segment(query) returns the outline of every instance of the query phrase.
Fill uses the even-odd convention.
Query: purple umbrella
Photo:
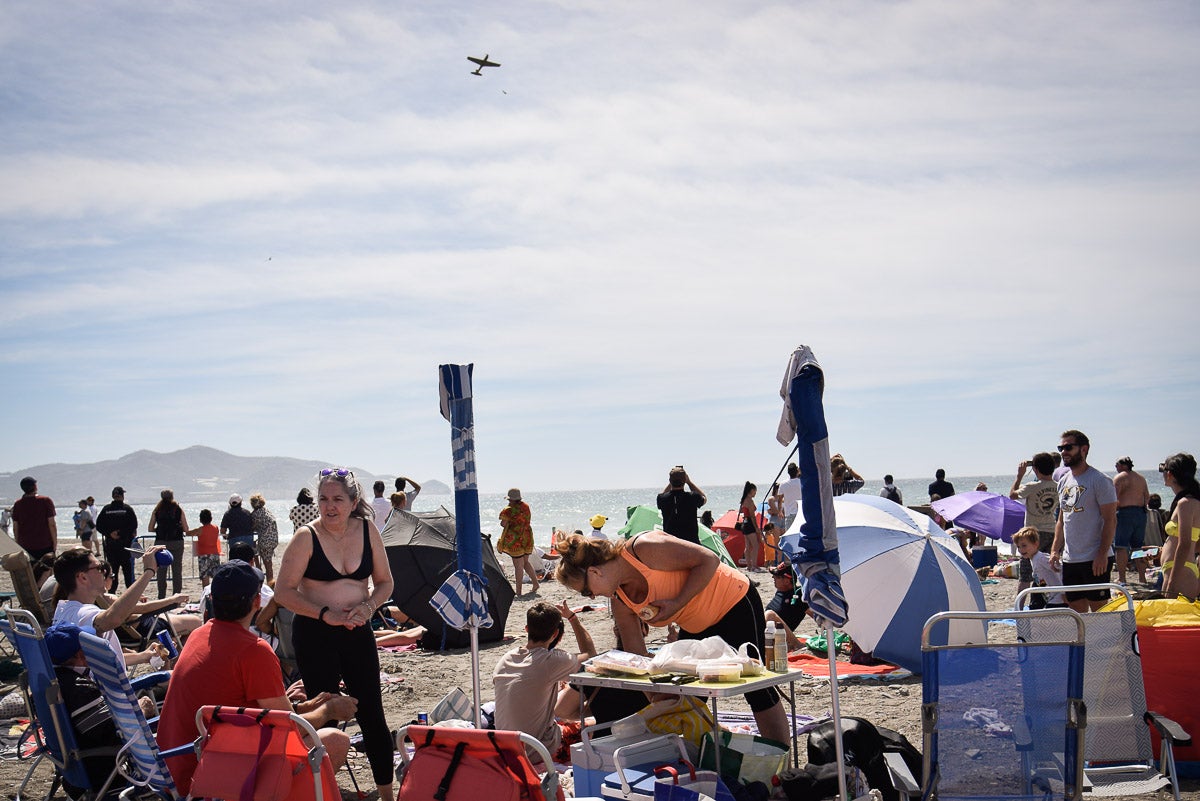
[[[1013,534],[1024,525],[1025,508],[1022,504],[1007,497],[985,491],[970,491],[931,502],[932,509],[959,527],[1010,543]]]

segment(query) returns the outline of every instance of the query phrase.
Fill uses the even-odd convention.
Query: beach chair
[[[896,789],[907,797],[919,792],[923,799],[966,799],[977,798],[1037,801],[1080,798],[1082,790],[1082,752],[1086,713],[1082,700],[1084,624],[1074,611],[1054,609],[1011,612],[942,612],[928,619],[922,631],[922,676],[923,780],[917,784],[898,755],[884,755]],[[955,620],[983,621],[985,631],[979,641],[958,645],[933,645],[946,639],[943,627]],[[1018,622],[1036,620],[1043,635],[1035,642],[1021,642],[1002,621],[1016,617]]]
[[[41,763],[46,760],[53,766],[54,774],[46,799],[52,798],[61,783],[71,797],[91,799],[103,798],[118,776],[115,767],[101,787],[92,786],[83,760],[93,757],[105,757],[114,761],[119,747],[88,749],[79,749],[72,723],[70,710],[66,707],[51,659],[43,639],[43,633],[34,616],[26,610],[11,609],[0,612],[0,630],[16,650],[24,668],[21,686],[30,719],[30,736],[34,737],[35,755],[34,760],[16,792],[16,801],[24,801],[26,787]]]
[[[1191,737],[1174,721],[1147,708],[1140,655],[1137,646],[1137,625],[1132,597],[1126,589],[1117,584],[1099,584],[1080,587],[1037,587],[1024,590],[1017,596],[1016,607],[1022,610],[1035,595],[1087,589],[1109,589],[1119,601],[1119,609],[1083,614],[1086,638],[1084,669],[1083,700],[1087,707],[1088,725],[1084,753],[1084,795],[1097,797],[1130,796],[1154,793],[1169,786],[1178,801],[1179,789],[1174,757],[1174,747],[1191,745]],[[1025,621],[1018,627],[1018,635],[1029,642],[1042,636],[1041,626],[1035,621]],[[1160,761],[1155,765],[1152,731],[1157,734],[1160,742]]]
[[[295,613],[291,610],[280,607],[275,617],[275,633],[278,640],[275,652],[280,661],[285,684],[290,684],[300,678],[300,674],[292,639],[292,634],[295,617]]]
[[[206,705],[197,710],[196,719],[200,737],[197,743],[198,761],[190,789],[192,797],[240,801],[340,801],[341,795],[332,765],[315,729],[302,717],[287,711],[226,707]]]
[[[522,732],[411,725],[398,730],[394,743],[402,761],[397,771],[400,801],[425,801],[436,798],[446,801],[563,801],[564,795],[550,753],[540,741]],[[532,748],[540,757],[547,772],[544,777],[539,777],[526,753],[526,747]],[[412,740],[414,752],[410,758],[405,742],[406,737]]]
[[[100,688],[123,742],[118,755],[117,766],[121,775],[131,786],[121,793],[121,799],[144,798],[149,794],[172,801],[179,797],[164,759],[193,751],[194,743],[190,742],[165,751],[160,751],[150,724],[143,714],[137,700],[137,690],[127,676],[124,663],[112,649],[107,641],[85,632],[80,634],[80,643],[93,677]],[[139,686],[143,686],[151,679],[162,681],[170,677],[168,672],[161,671],[138,679]]]
[[[5,555],[0,559],[0,565],[9,572],[18,606],[31,614],[41,628],[50,624],[50,618],[40,598],[39,591],[28,556],[23,550]]]

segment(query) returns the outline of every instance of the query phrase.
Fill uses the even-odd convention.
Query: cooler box
[[[675,761],[679,758],[681,738],[677,735],[652,735],[647,731],[613,734],[597,737],[598,732],[612,729],[613,723],[604,723],[584,728],[581,733],[581,742],[570,746],[572,772],[576,796],[600,796],[606,777],[617,769],[615,755],[618,748],[622,749],[622,764],[645,763],[656,760],[655,765]]]
[[[665,764],[684,771],[689,763],[683,739],[677,735],[660,735],[640,743],[618,747],[613,753],[614,770],[603,777],[598,795],[605,799],[613,799],[617,801],[653,801],[655,780],[654,769]]]
[[[996,546],[977,546],[971,549],[972,559],[972,565],[976,569],[995,566],[998,561],[998,552]]]

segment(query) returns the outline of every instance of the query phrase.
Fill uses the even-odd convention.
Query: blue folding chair
[[[919,786],[908,776],[895,784],[900,791],[920,792],[922,799],[986,799],[1010,801],[1051,801],[1081,798],[1083,785],[1083,739],[1087,712],[1082,700],[1084,641],[1084,623],[1080,615],[1068,609],[1007,612],[943,612],[928,619],[922,631],[923,703],[923,780]],[[944,627],[954,620],[982,621],[985,627],[977,642],[935,645],[946,640]],[[1034,620],[1040,635],[1034,642],[1022,641],[1007,622],[1015,617],[1019,626]],[[903,762],[889,760],[888,767],[900,774]]]
[[[52,798],[61,783],[69,784],[73,795],[77,792],[87,799],[103,798],[117,775],[115,768],[100,788],[93,787],[85,768],[84,758],[105,757],[115,760],[117,746],[84,750],[79,748],[71,721],[71,714],[65,703],[40,627],[34,615],[23,609],[0,610],[0,630],[16,650],[25,669],[21,685],[30,717],[30,729],[36,751],[33,763],[15,794],[17,801],[23,801],[25,788],[44,759],[53,766],[54,774],[46,799]]]
[[[164,759],[194,751],[194,741],[166,751],[159,750],[150,722],[143,715],[137,699],[137,690],[127,676],[123,659],[119,658],[106,640],[86,633],[81,633],[80,643],[91,672],[105,699],[123,741],[117,760],[118,771],[131,786],[121,793],[121,798],[127,801],[135,796],[144,797],[146,791],[170,801],[180,798]],[[166,671],[138,678],[139,688],[150,678],[160,681],[169,675]]]

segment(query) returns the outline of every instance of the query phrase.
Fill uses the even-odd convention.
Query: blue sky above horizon
[[[808,343],[825,366],[831,445],[866,475],[1001,474],[1072,426],[1088,432],[1102,468],[1126,453],[1147,468],[1176,450],[1197,451],[1200,361],[1194,342],[1200,244],[1200,8],[1193,3],[709,2],[318,3],[301,1],[240,4],[169,2],[10,4],[0,27],[0,253],[1,471],[47,462],[86,462],[203,444],[239,454],[327,459],[384,473],[450,476],[449,427],[437,414],[437,364],[475,362],[478,463],[482,488],[558,489],[653,486],[681,461],[703,486],[770,479],[788,452],[774,441],[781,375],[794,346]],[[487,54],[504,65],[475,78],[465,56]]]

